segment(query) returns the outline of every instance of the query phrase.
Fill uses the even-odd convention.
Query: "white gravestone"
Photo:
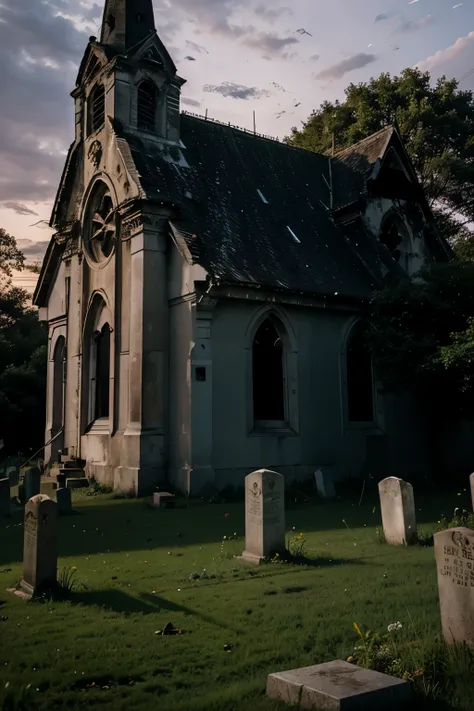
[[[285,551],[285,516],[284,493],[284,477],[276,472],[263,469],[252,473],[245,478],[245,492],[246,548],[242,556],[245,561],[258,563],[263,559]]]
[[[445,641],[449,644],[459,644],[466,643],[474,648],[474,531],[461,527],[438,532],[434,537],[434,546],[438,577],[438,583],[442,628]]]
[[[23,556],[24,572],[23,578],[20,584],[21,590],[28,595],[33,597],[46,589],[54,588],[57,582],[57,528],[58,504],[45,495],[37,495],[28,501],[25,508],[24,529],[24,552]]]
[[[391,545],[409,545],[415,542],[417,530],[413,488],[411,484],[395,477],[389,477],[379,482],[379,492],[384,536],[387,543]]]

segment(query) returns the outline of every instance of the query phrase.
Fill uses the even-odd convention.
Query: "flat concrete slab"
[[[362,668],[341,660],[336,660],[328,663],[287,671],[270,674],[267,681],[267,696],[287,703],[300,709],[312,709],[325,711],[399,711],[412,701],[412,688],[409,682],[374,671]]]

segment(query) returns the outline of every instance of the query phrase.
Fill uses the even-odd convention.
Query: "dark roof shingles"
[[[355,298],[369,298],[375,286],[373,278],[353,249],[347,245],[343,234],[333,223],[321,202],[329,203],[329,191],[321,175],[328,176],[328,158],[220,124],[183,114],[181,128],[182,150],[187,166],[183,165],[175,148],[172,156],[165,156],[158,144],[121,134],[127,140],[143,190],[148,198],[168,200],[180,206],[180,216],[175,226],[183,233],[193,258],[213,277],[225,282],[253,284],[299,292]]]

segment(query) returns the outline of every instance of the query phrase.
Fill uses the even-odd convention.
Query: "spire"
[[[154,14],[152,0],[106,0],[100,40],[101,44],[107,45],[121,53],[125,53],[155,31]]]

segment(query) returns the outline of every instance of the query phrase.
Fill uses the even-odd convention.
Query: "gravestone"
[[[175,504],[175,496],[168,492],[154,492],[153,497],[153,506],[157,508],[173,508]]]
[[[300,709],[322,709],[336,711],[388,711],[398,711],[407,707],[412,699],[412,688],[410,682],[339,660],[294,670],[270,674],[267,680],[267,697],[287,703]]]
[[[249,474],[245,479],[245,496],[246,548],[242,555],[243,560],[257,564],[263,559],[285,551],[285,519],[284,496],[284,477],[276,472],[263,469]]]
[[[335,495],[335,491],[333,479],[331,471],[323,469],[318,469],[315,473],[315,481],[317,490],[319,495],[323,498],[334,498],[336,494]]]
[[[34,597],[43,590],[50,588],[54,588],[57,583],[57,504],[45,495],[37,495],[28,501],[25,508],[24,529],[24,552],[23,559],[24,571],[23,578],[20,584],[21,590],[29,596]]]
[[[72,494],[71,489],[67,488],[58,488],[54,493],[57,505],[58,505],[58,515],[66,515],[72,512]]]
[[[379,482],[379,492],[384,536],[387,543],[391,545],[409,545],[415,542],[417,530],[413,489],[412,485],[396,477],[389,477]]]
[[[35,468],[32,468],[25,471],[24,480],[24,495],[27,503],[31,498],[40,494],[41,478],[41,473],[39,469]]]
[[[11,507],[10,484],[10,478],[2,478],[0,481],[0,517],[9,517],[11,513]]]
[[[474,531],[461,527],[438,532],[434,537],[434,546],[438,577],[438,583],[442,628],[445,641],[449,644],[467,643],[474,648]]]

